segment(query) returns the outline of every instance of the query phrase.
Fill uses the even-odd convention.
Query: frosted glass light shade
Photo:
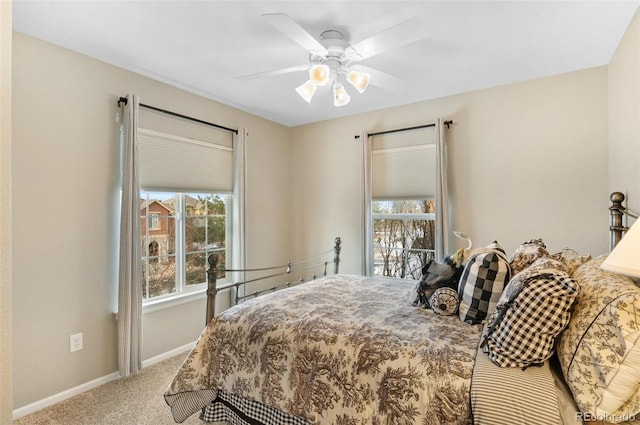
[[[300,86],[296,88],[296,92],[306,101],[307,101],[309,104],[317,88],[315,84],[310,80],[309,80]]]
[[[627,232],[607,257],[600,267],[604,270],[637,278],[640,277],[640,220],[636,220],[633,226]]]
[[[349,103],[350,101],[350,97],[348,93],[342,84],[339,84],[335,85],[333,90],[334,94],[334,105],[337,106],[343,106]]]
[[[331,74],[330,68],[326,65],[322,64],[315,64],[310,68],[309,73],[310,81],[317,86],[324,86],[329,81]]]
[[[371,76],[368,73],[351,70],[347,76],[347,81],[361,93],[365,91],[369,84]]]

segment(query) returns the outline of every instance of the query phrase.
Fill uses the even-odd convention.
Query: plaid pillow
[[[504,288],[511,278],[511,272],[508,260],[504,251],[496,241],[480,250],[480,253],[471,256],[464,269],[459,282],[458,291],[460,300],[459,311],[460,320],[467,323],[474,324],[480,324],[494,308],[497,303]]]
[[[493,362],[502,367],[526,367],[541,363],[550,358],[553,353],[556,338],[569,322],[571,310],[580,288],[577,282],[566,273],[562,264],[555,260],[544,258],[538,260],[529,268],[514,277],[509,283],[489,319],[481,346]]]

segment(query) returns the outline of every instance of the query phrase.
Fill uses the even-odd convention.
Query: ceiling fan
[[[362,94],[370,84],[398,93],[404,91],[407,85],[404,80],[381,71],[358,63],[363,60],[400,46],[425,38],[427,34],[421,21],[416,17],[409,19],[384,30],[377,34],[353,44],[349,44],[340,31],[330,29],[320,33],[320,40],[316,39],[286,14],[280,13],[262,14],[268,22],[306,50],[309,54],[309,63],[295,66],[241,76],[236,78],[243,79],[250,79],[308,70],[310,78],[295,90],[308,103],[319,86],[324,86],[330,83],[332,88],[335,106],[343,106],[350,102],[350,97],[342,82],[347,81]]]

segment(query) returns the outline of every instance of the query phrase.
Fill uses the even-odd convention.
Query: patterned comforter
[[[164,394],[175,420],[181,422],[210,403],[219,394],[234,394],[274,407],[287,414],[315,424],[401,425],[470,424],[470,384],[482,325],[463,324],[456,316],[444,316],[411,305],[414,281],[346,275],[334,275],[259,297],[233,307],[211,321]]]

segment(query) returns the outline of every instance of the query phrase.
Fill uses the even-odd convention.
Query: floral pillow
[[[569,248],[565,248],[561,251],[550,255],[550,259],[551,258],[561,261],[565,266],[569,275],[573,275],[577,268],[588,261],[592,259],[591,255],[581,255],[573,249]]]
[[[578,297],[569,326],[560,336],[558,340],[557,351],[564,377],[580,411],[599,417],[612,418],[611,422],[621,422],[640,414],[640,289],[627,277],[602,270],[600,266],[607,255],[592,260],[579,267],[572,276],[580,285],[582,290]]]
[[[512,255],[509,261],[512,273],[512,276],[514,276],[531,265],[539,258],[548,256],[549,252],[547,251],[546,246],[542,239],[533,239],[520,245]]]

